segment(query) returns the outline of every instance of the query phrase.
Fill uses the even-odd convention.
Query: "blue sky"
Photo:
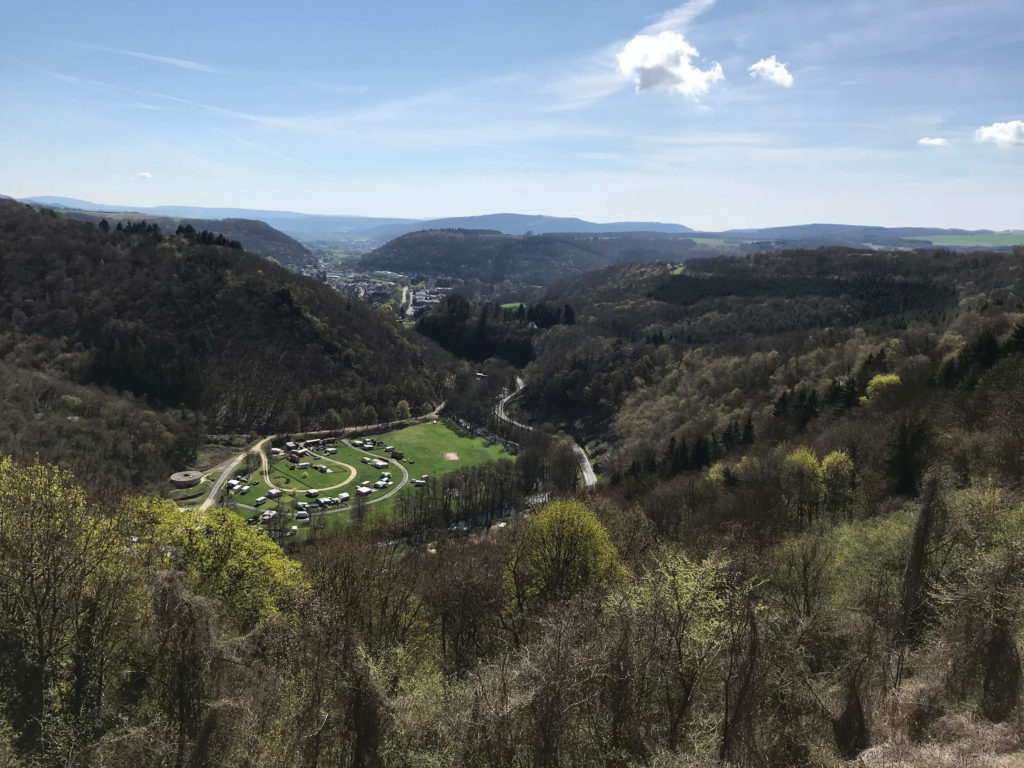
[[[682,4],[622,0],[351,2],[40,2],[9,4],[0,32],[0,192],[18,197],[51,194],[125,205],[187,204],[283,209],[320,213],[423,217],[509,212],[573,215],[600,221],[660,219],[704,229],[822,222],[1024,229],[1024,84],[1019,57],[1024,41],[1024,3],[1019,0],[697,0]]]

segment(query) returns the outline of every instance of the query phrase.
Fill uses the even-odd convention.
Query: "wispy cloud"
[[[291,163],[301,166],[305,164],[291,156],[265,146],[257,142],[242,137],[227,131],[217,129],[217,132],[228,137],[241,144],[257,150],[270,156],[285,160]]]
[[[143,52],[108,47],[85,43],[79,43],[78,46],[82,48],[151,61],[193,71],[210,72],[220,72],[213,66],[190,60],[151,54]]]
[[[794,80],[792,74],[788,70],[786,64],[779,62],[774,54],[769,57],[761,59],[749,67],[748,70],[752,77],[766,80],[782,87],[792,87]]]
[[[1024,121],[1014,120],[1012,121],[996,123],[978,128],[975,134],[975,140],[980,143],[991,143],[1002,149],[1018,146],[1024,146]]]
[[[652,35],[665,31],[683,31],[698,17],[712,7],[716,0],[690,0],[690,1],[668,11],[661,16],[659,20],[649,25],[643,29],[643,33]]]
[[[939,137],[923,137],[918,140],[917,144],[924,147],[937,148],[949,147],[950,143],[947,138]]]
[[[108,95],[123,99],[124,103],[119,105],[131,106],[149,110],[159,110],[159,106],[140,100],[132,95],[140,92],[101,81],[53,72],[45,72],[51,76],[66,83],[99,91]]]
[[[149,180],[153,178],[152,172],[145,171],[141,171],[129,177],[131,181],[140,180]]]

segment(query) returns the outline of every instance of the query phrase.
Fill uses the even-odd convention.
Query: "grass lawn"
[[[373,437],[404,453],[406,459],[412,459],[415,463],[404,462],[412,478],[427,474],[431,476],[439,476],[456,469],[468,467],[511,456],[502,446],[491,444],[483,438],[472,436],[461,436],[440,420],[437,424],[429,423],[419,424]],[[458,459],[445,458],[445,454],[454,454]]]
[[[948,235],[924,237],[912,239],[926,240],[938,246],[962,247],[1003,247],[1015,245],[1024,245],[1024,231],[1011,231],[989,234],[967,235]]]
[[[457,469],[470,467],[504,458],[509,459],[514,458],[501,446],[492,444],[480,437],[460,435],[440,420],[437,424],[428,423],[415,425],[374,437],[403,452],[407,459],[412,459],[414,463],[403,462],[412,480],[426,474],[432,477],[439,477]],[[390,514],[394,505],[403,494],[419,492],[415,486],[409,485],[387,500],[369,507],[367,516],[371,520],[379,514]],[[446,453],[458,455],[458,460],[444,458]]]
[[[503,308],[517,308],[525,303],[520,301],[516,301],[514,302],[507,302],[500,305]]]

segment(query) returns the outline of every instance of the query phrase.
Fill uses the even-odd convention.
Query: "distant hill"
[[[631,222],[595,223],[576,218],[565,218],[537,215],[501,213],[487,215],[445,218],[388,225],[365,230],[364,235],[381,240],[387,240],[415,231],[439,229],[462,229],[493,230],[509,235],[572,233],[617,233],[632,232],[689,233],[691,229],[682,225],[651,222]]]
[[[513,235],[555,233],[633,232],[637,231],[671,233],[679,234],[692,231],[683,225],[651,222],[594,223],[580,219],[506,213],[424,220],[404,218],[370,217],[339,215],[316,215],[285,211],[232,208],[185,206],[130,207],[100,204],[73,198],[45,196],[26,198],[23,202],[70,209],[112,212],[135,212],[149,215],[206,219],[240,218],[260,220],[281,231],[306,243],[336,240],[369,239],[384,242],[410,232],[432,229],[487,229]]]
[[[284,266],[295,266],[312,265],[316,263],[310,251],[295,239],[259,220],[238,218],[214,219],[200,219],[132,213],[116,213],[63,209],[62,213],[68,217],[95,223],[105,218],[113,226],[116,222],[143,221],[157,224],[164,234],[174,234],[179,225],[189,225],[198,231],[206,230],[223,235],[230,240],[236,240],[249,252],[275,260]]]
[[[286,211],[216,207],[182,206],[168,205],[149,207],[108,205],[72,198],[49,196],[24,198],[22,202],[71,209],[108,212],[135,213],[157,216],[215,219],[238,218],[259,220],[293,237],[306,242],[341,239],[362,238],[364,230],[416,221],[402,218],[318,215]]]
[[[453,229],[413,232],[397,238],[363,257],[360,264],[367,268],[389,270],[407,274],[480,280],[487,283],[510,282],[523,285],[550,285],[566,278],[613,264],[668,259],[679,261],[696,256],[717,252],[684,236],[640,233],[606,234],[574,234],[513,236],[494,231]]]
[[[854,248],[875,247],[909,249],[935,245],[963,250],[978,248],[1007,247],[1011,245],[1024,243],[1024,232],[999,234],[989,230],[972,230],[918,227],[888,227],[833,224],[809,224],[755,229],[738,229],[715,232],[694,233],[694,237],[716,239],[726,242],[752,244],[759,248],[811,248],[834,245]]]
[[[389,317],[322,284],[237,248],[201,244],[196,238],[163,236],[153,225],[136,224],[108,232],[52,211],[0,200],[0,410],[10,416],[0,428],[0,455],[10,453],[64,460],[75,454],[93,466],[114,461],[113,454],[142,465],[131,473],[132,481],[187,460],[195,433],[255,433],[370,422],[391,417],[399,400],[407,400],[415,414],[438,399],[431,363]],[[98,444],[108,453],[92,455]]]
[[[23,201],[55,207],[108,212],[134,212],[149,215],[206,219],[244,218],[262,221],[307,245],[356,240],[382,244],[411,232],[444,229],[493,230],[507,235],[544,234],[641,234],[689,235],[702,245],[724,253],[791,248],[811,248],[834,245],[858,248],[915,248],[933,245],[959,250],[1005,248],[1024,243],[1024,231],[1002,232],[924,227],[888,227],[820,223],[762,228],[743,228],[720,231],[696,231],[679,224],[640,221],[599,223],[573,218],[505,213],[423,220],[417,219],[304,214],[295,212],[251,209],[186,206],[160,206],[145,208],[105,205],[72,198],[56,197],[33,197]]]

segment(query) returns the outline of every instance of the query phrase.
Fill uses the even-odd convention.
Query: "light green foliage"
[[[278,610],[302,585],[301,569],[298,563],[288,558],[275,543],[257,529],[246,525],[242,519],[227,510],[217,509],[202,512],[180,511],[172,504],[165,504],[162,510],[162,517],[157,535],[160,541],[168,547],[168,566],[187,575],[190,589],[197,593],[220,601],[225,612],[240,630],[245,631],[253,626],[262,618]]]
[[[505,585],[520,611],[532,604],[567,597],[582,591],[606,587],[617,578],[619,571],[618,558],[607,531],[592,510],[581,502],[573,500],[559,500],[547,504],[531,517],[512,548],[505,570]]]
[[[68,471],[37,463],[21,466],[8,457],[0,460],[0,634],[4,651],[0,656],[0,679],[4,680],[0,706],[9,703],[22,719],[17,725],[25,745],[43,748],[66,723],[61,723],[67,712],[59,692],[80,681],[102,686],[102,670],[95,667],[74,668],[83,651],[101,658],[112,656],[131,634],[145,591],[136,564],[144,558],[145,547],[132,547],[130,534],[148,524],[143,509],[102,510],[93,505]]]
[[[782,468],[782,477],[784,494],[792,510],[801,520],[810,521],[815,516],[823,495],[823,488],[819,464],[813,452],[805,446],[798,446],[785,457]]]
[[[707,479],[713,483],[721,485],[726,483],[728,479],[729,469],[723,461],[716,461],[709,469],[707,473]]]
[[[821,483],[823,487],[825,506],[831,513],[838,514],[848,511],[850,502],[855,469],[853,461],[845,451],[834,451],[825,456],[821,463],[820,472]]]
[[[661,557],[655,567],[624,593],[624,605],[637,616],[657,623],[676,634],[674,641],[686,646],[685,653],[695,658],[703,657],[722,640],[726,608],[726,562],[713,555],[698,563],[692,562],[682,551],[669,551]]]
[[[832,553],[831,579],[835,586],[832,596],[834,610],[839,611],[858,611],[875,613],[884,609],[894,610],[899,598],[900,588],[907,557],[907,544],[917,513],[915,505],[910,504],[899,510],[887,515],[842,525],[828,534],[826,540]]]
[[[874,376],[869,382],[866,389],[866,394],[864,398],[865,402],[879,402],[888,403],[892,401],[901,386],[901,380],[899,375],[895,374],[880,374]]]

